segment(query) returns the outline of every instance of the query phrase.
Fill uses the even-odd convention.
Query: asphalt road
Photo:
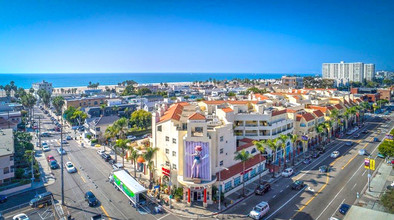
[[[373,142],[373,138],[377,137],[382,140],[385,133],[378,134],[373,132],[383,124],[388,124],[387,130],[393,126],[392,120],[388,122],[383,122],[380,118],[376,118],[369,121],[363,128],[356,132],[360,134],[360,138],[355,139],[352,134],[350,137],[346,136],[333,142],[323,155],[316,159],[315,158],[311,164],[299,166],[291,178],[281,178],[272,185],[272,190],[262,196],[253,195],[232,208],[226,211],[225,214],[238,214],[246,216],[255,205],[262,201],[267,201],[270,205],[270,210],[264,219],[328,219],[332,216],[342,219],[343,217],[337,210],[342,203],[353,204],[357,197],[357,192],[361,192],[367,183],[367,173],[364,167],[364,160],[365,156],[358,156],[359,149],[364,148],[376,159],[376,168],[384,159],[376,158],[378,142]],[[300,191],[291,189],[290,184],[296,180],[302,180],[308,185]],[[330,165],[332,170],[328,173],[320,173],[318,168],[322,165]],[[337,149],[340,153],[340,157],[335,159],[330,157],[331,152]],[[352,141],[357,143],[350,147],[345,145],[346,141]],[[365,129],[369,131],[366,135],[360,132]]]
[[[69,143],[63,146],[67,153],[63,157],[64,163],[71,161],[77,169],[78,173],[68,173],[64,168],[64,187],[65,203],[70,214],[75,219],[90,219],[90,217],[97,214],[101,214],[109,219],[142,219],[146,220],[153,219],[180,219],[170,213],[154,214],[153,211],[154,205],[143,207],[137,209],[130,205],[128,200],[124,194],[116,189],[107,180],[113,168],[101,158],[96,152],[95,147],[82,147],[78,141],[70,139]],[[15,214],[23,212],[29,215],[32,219],[52,219],[49,217],[43,218],[42,212],[46,209],[32,209],[26,206],[26,203],[38,193],[46,191],[51,191],[58,202],[61,202],[61,173],[60,169],[52,170],[56,178],[55,183],[45,188],[29,192],[23,197],[19,195],[15,197],[10,198],[7,203],[1,204],[0,208],[4,210],[15,206],[15,211],[6,214],[6,217],[11,217]],[[60,133],[55,133],[50,137],[41,138],[43,142],[47,142],[50,145],[51,151],[45,153],[45,158],[49,155],[53,155],[60,164],[60,156],[56,150],[60,145]],[[37,116],[40,115],[45,118],[41,120],[42,124],[42,132],[54,127],[48,116],[36,107],[35,111]],[[100,202],[96,207],[89,207],[87,203],[84,199],[84,194],[88,191],[92,191]],[[25,204],[22,209],[15,205]],[[74,137],[74,132],[67,134]],[[65,140],[66,135],[62,136]]]

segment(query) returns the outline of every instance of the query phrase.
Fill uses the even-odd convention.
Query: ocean
[[[133,80],[141,84],[173,82],[183,82],[204,81],[210,79],[223,80],[225,79],[230,80],[236,78],[247,79],[276,79],[280,78],[284,75],[295,75],[291,74],[249,73],[83,73],[75,74],[77,73],[67,74],[62,73],[56,74],[38,74],[36,73],[32,74],[24,73],[22,74],[0,74],[0,85],[5,85],[13,80],[18,87],[22,87],[26,89],[31,88],[32,84],[44,80],[53,84],[53,87],[70,87],[87,86],[90,82],[95,83],[99,82],[100,85],[115,85],[126,80]],[[300,76],[314,76],[317,74],[296,74]]]

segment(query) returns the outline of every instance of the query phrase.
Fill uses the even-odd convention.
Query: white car
[[[268,213],[270,208],[268,203],[263,201],[254,207],[252,211],[250,211],[249,216],[250,217],[254,219],[261,219],[264,215]]]
[[[358,153],[360,154],[358,155],[367,155],[367,153],[365,149],[360,149]]]
[[[339,151],[333,151],[331,155],[331,158],[336,158],[340,155]]]
[[[113,170],[117,170],[122,169],[124,168],[122,163],[117,163],[112,165],[113,169]]]
[[[46,145],[42,147],[42,150],[45,152],[50,151],[50,147],[47,145]]]
[[[15,215],[13,218],[13,220],[29,220],[29,218],[26,214],[22,213],[21,214]]]
[[[294,171],[293,170],[292,168],[288,168],[286,169],[282,172],[282,176],[284,177],[288,177],[292,175]]]
[[[75,167],[72,162],[68,162],[65,164],[67,172],[69,173],[73,173],[77,171],[77,169]]]
[[[135,140],[136,138],[136,136],[135,136],[129,135],[131,136],[127,136],[127,139],[131,140]]]
[[[98,149],[97,154],[101,155],[106,152],[103,150],[99,150]]]

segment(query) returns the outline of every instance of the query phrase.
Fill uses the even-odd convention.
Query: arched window
[[[252,154],[256,152],[256,148],[253,148],[251,152]]]

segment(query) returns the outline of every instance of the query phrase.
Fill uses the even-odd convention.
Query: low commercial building
[[[11,180],[14,176],[14,143],[13,130],[11,129],[0,129],[0,185],[4,183],[10,182]]]
[[[94,97],[85,97],[79,98],[65,99],[65,103],[63,107],[63,110],[65,110],[69,108],[71,106],[75,108],[77,108],[81,107],[82,109],[90,107],[100,107],[100,105],[105,104],[107,104],[107,99],[109,99],[105,96],[98,96]]]

